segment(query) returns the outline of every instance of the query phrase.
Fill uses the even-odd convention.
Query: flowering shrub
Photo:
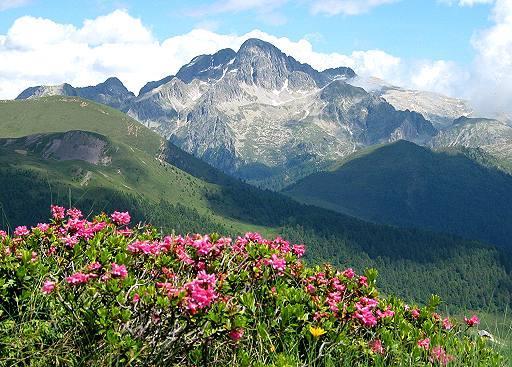
[[[479,338],[465,332],[479,323],[476,315],[457,323],[434,312],[439,300],[434,296],[427,307],[410,307],[395,297],[382,297],[375,286],[376,270],[369,270],[358,276],[353,269],[338,270],[329,265],[308,268],[301,260],[305,252],[304,245],[294,245],[281,238],[268,240],[254,232],[234,239],[212,235],[162,236],[151,226],[128,227],[130,219],[129,213],[115,212],[109,216],[102,214],[87,221],[79,210],[52,206],[52,221],[32,228],[17,227],[12,236],[0,231],[0,289],[2,336],[7,365],[20,358],[34,358],[30,351],[36,349],[52,350],[41,365],[61,363],[68,364],[139,365],[308,365],[315,366],[338,365],[447,365],[472,361],[488,366],[500,365],[502,359]],[[36,345],[9,348],[7,332],[35,306],[41,321],[34,327],[41,336]]]

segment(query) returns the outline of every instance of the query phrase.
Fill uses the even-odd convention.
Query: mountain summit
[[[424,145],[437,133],[431,123],[418,113],[409,111],[398,111],[381,97],[346,83],[357,75],[351,68],[341,67],[320,71],[287,55],[270,43],[257,39],[247,39],[238,50],[224,49],[213,54],[196,56],[174,75],[146,84],[137,97],[127,90],[117,78],[111,78],[95,87],[75,88],[67,84],[57,87],[36,87],[25,90],[18,98],[22,99],[38,97],[50,94],[59,94],[84,97],[120,109],[173,142],[186,151],[235,176],[267,185],[270,181],[286,181],[302,176],[302,171],[314,169],[326,162],[341,158],[367,145],[405,139]]]

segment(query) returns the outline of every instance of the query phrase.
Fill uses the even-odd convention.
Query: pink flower
[[[355,273],[353,269],[351,268],[347,268],[349,269],[346,269],[343,273],[346,277],[350,279],[354,277],[355,275]]]
[[[125,265],[119,265],[115,263],[112,263],[111,266],[111,273],[113,277],[115,277],[123,279],[127,277],[128,273]]]
[[[275,254],[274,253],[271,257],[270,263],[274,269],[280,272],[282,272],[285,270],[286,266],[286,261],[284,258],[280,258]]]
[[[359,310],[354,313],[354,317],[358,319],[362,322],[364,326],[368,327],[372,327],[376,325],[377,324],[377,320],[370,309],[362,309],[360,310]]]
[[[135,241],[135,242],[127,246],[127,251],[133,253],[131,254],[142,253],[148,255],[158,255],[162,252],[166,252],[166,249],[160,242],[156,241],[150,242],[152,241]]]
[[[470,318],[464,317],[464,320],[466,324],[470,327],[475,326],[473,325],[478,325],[480,322],[479,318],[475,315],[474,315]]]
[[[49,225],[45,223],[38,223],[36,227],[39,230],[44,233],[45,232],[49,229]]]
[[[452,329],[453,326],[449,319],[450,318],[445,318],[444,320],[443,318],[442,325],[443,323],[443,327],[445,330],[449,330]]]
[[[411,314],[414,319],[418,319],[420,315],[420,311],[419,310],[415,308],[415,310],[414,308],[411,312]]]
[[[79,240],[76,236],[72,236],[68,235],[62,239],[66,245],[66,246],[70,248],[74,248],[74,247],[79,241]]]
[[[191,282],[187,283],[184,287],[187,292],[187,296],[185,300],[187,309],[192,313],[196,313],[199,310],[207,307],[218,298],[215,288],[216,284],[216,278],[214,274],[208,274],[204,271],[199,271],[197,278]]]
[[[175,250],[176,254],[176,255],[180,261],[188,265],[191,265],[195,263],[193,259],[190,257],[186,251],[184,246],[182,245],[178,245]]]
[[[5,231],[1,230],[0,231],[0,240],[2,240],[7,237],[7,233]]]
[[[205,256],[209,254],[213,247],[213,245],[210,241],[209,236],[205,236],[203,237],[193,241],[192,243],[192,247],[194,247],[197,251],[197,255],[200,256]]]
[[[292,252],[299,258],[300,258],[305,254],[306,250],[306,249],[304,245],[293,245],[292,248]]]
[[[244,237],[249,241],[256,243],[260,243],[263,241],[263,237],[260,235],[262,234],[249,232],[247,233],[246,233]]]
[[[378,304],[377,300],[365,297],[363,297],[355,304],[356,310],[353,317],[358,319],[362,322],[364,326],[369,327],[374,327],[377,323],[377,319],[373,313],[373,309],[375,309]]]
[[[389,317],[393,317],[395,313],[395,312],[390,309],[390,307],[389,305],[385,311],[377,310],[376,313],[378,318],[381,319]]]
[[[60,206],[52,205],[51,208],[52,216],[56,221],[64,219],[65,215],[65,208],[64,208]]]
[[[385,351],[382,344],[381,340],[377,339],[376,340],[370,341],[369,346],[373,352],[383,355],[384,355]]]
[[[417,343],[417,344],[419,347],[424,349],[427,350],[430,348],[430,339],[428,338],[424,338],[426,339],[420,339]]]
[[[131,218],[128,212],[122,212],[114,211],[116,212],[112,213],[111,218],[117,225],[126,225],[130,223]]]
[[[444,349],[440,346],[437,346],[431,349],[431,357],[429,358],[432,363],[436,363],[436,362],[442,366],[445,366],[450,362],[454,360],[454,356],[450,355],[448,355]]]
[[[19,237],[24,236],[26,236],[30,234],[30,233],[26,226],[19,226],[15,228],[14,234]]]
[[[90,275],[78,272],[74,274],[65,278],[66,282],[72,285],[76,285],[85,284],[89,281]]]
[[[52,245],[53,246],[50,246],[46,254],[48,256],[49,256],[53,255],[56,251],[56,247]]]
[[[99,269],[103,266],[98,262],[92,262],[94,263],[90,263],[87,267],[87,270],[90,271],[94,271]]]
[[[82,212],[79,210],[75,208],[72,208],[67,210],[67,215],[73,219],[78,219],[82,217]]]
[[[311,294],[311,295],[315,293],[316,289],[317,288],[313,285],[312,284],[308,284],[306,287],[306,291],[310,294]]]
[[[55,282],[54,282],[47,280],[43,283],[43,287],[41,288],[41,292],[48,295],[48,294],[52,293],[55,288]]]
[[[31,261],[33,262],[37,261],[37,252],[33,251],[31,254]]]
[[[134,303],[138,303],[140,301],[140,297],[139,294],[136,293],[133,297],[132,302]]]
[[[368,278],[364,276],[360,276],[359,279],[359,284],[362,286],[368,287],[367,279]]]
[[[230,338],[232,340],[236,342],[238,341],[242,338],[244,333],[244,329],[240,328],[236,328],[238,329],[231,330],[228,334],[228,335]]]

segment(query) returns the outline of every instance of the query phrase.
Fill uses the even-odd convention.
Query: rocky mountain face
[[[343,67],[319,71],[288,56],[269,43],[256,39],[248,39],[238,50],[224,49],[212,55],[200,55],[182,67],[175,76],[169,76],[157,81],[147,83],[136,97],[126,89],[118,79],[112,78],[95,87],[75,88],[67,84],[56,87],[38,87],[26,89],[18,98],[33,98],[53,94],[76,95],[94,100],[122,110],[190,153],[234,176],[260,183],[279,175],[285,180],[288,172],[302,169],[306,165],[315,166],[325,162],[341,158],[365,146],[405,139],[425,146],[438,131],[422,114],[408,110],[399,111],[378,94],[369,93],[362,88],[346,83],[356,77],[352,69]]]
[[[512,126],[504,122],[492,119],[460,117],[454,121],[450,127],[439,132],[439,134],[433,138],[429,145],[433,148],[451,148],[456,147],[475,148],[479,148],[499,159],[508,162],[512,162]]]
[[[42,134],[35,134],[20,138],[6,138],[0,139],[0,147],[10,148],[19,154],[25,155],[29,152],[33,153],[45,159],[52,159],[64,161],[71,160],[81,160],[96,165],[101,165],[105,166],[111,163],[111,156],[107,153],[111,147],[106,138],[98,134],[90,132],[73,130],[64,133]]]
[[[15,99],[30,99],[55,95],[72,96],[76,96],[88,99],[100,103],[108,105],[119,110],[126,111],[131,102],[136,96],[128,90],[118,78],[113,77],[95,86],[83,87],[76,88],[66,83],[55,86],[39,86],[27,88]]]
[[[352,85],[361,87],[370,93],[383,98],[396,109],[402,111],[414,111],[419,113],[433,124],[436,129],[443,129],[450,126],[454,120],[460,117],[470,117],[474,114],[473,110],[467,101],[460,99],[448,97],[440,94],[426,91],[404,89],[390,84],[378,78],[372,77],[363,77],[357,76],[347,81]]]

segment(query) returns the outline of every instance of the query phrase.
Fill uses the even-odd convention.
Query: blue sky
[[[255,37],[271,42],[284,52],[320,70],[330,67],[351,66],[362,78],[376,77],[405,88],[425,90],[470,100],[477,110],[495,113],[512,113],[512,0],[193,0],[189,1],[163,0],[0,0],[0,98],[13,98],[23,89],[31,85],[71,83],[76,86],[96,84],[111,76],[117,76],[135,93],[148,81],[176,73],[178,69],[199,54],[212,53],[227,47],[237,49],[246,38]]]
[[[308,1],[290,1],[268,13],[257,7],[245,11],[241,10],[227,11],[211,15],[205,14],[191,14],[198,9],[204,9],[204,13],[216,2],[195,0],[190,1],[138,0],[111,1],[107,0],[33,0],[22,6],[0,12],[0,34],[6,33],[16,18],[25,15],[48,18],[60,23],[71,23],[79,27],[86,18],[91,19],[123,7],[133,16],[141,18],[159,40],[163,40],[171,36],[185,33],[197,27],[206,27],[217,32],[243,34],[257,28],[274,35],[297,40],[305,37],[311,41],[317,51],[349,53],[355,50],[380,49],[397,56],[408,58],[447,59],[462,63],[468,63],[472,60],[473,50],[469,41],[475,31],[490,26],[489,14],[492,4],[480,4],[466,7],[452,6],[433,0],[404,0],[375,7],[369,11],[358,15],[345,15],[312,14],[311,7]]]

